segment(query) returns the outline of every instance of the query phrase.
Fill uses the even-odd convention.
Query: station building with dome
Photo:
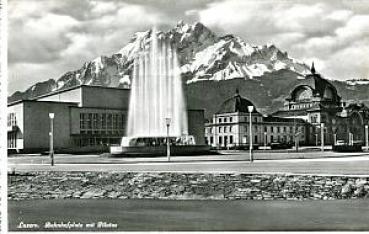
[[[274,142],[280,142],[291,143],[295,141],[295,135],[298,135],[296,139],[301,144],[306,144],[305,133],[308,123],[300,118],[292,119],[269,116],[264,116],[260,113],[252,102],[241,96],[237,89],[235,95],[222,103],[217,113],[213,114],[212,120],[205,124],[205,137],[208,144],[214,147],[222,147],[245,146],[249,144],[250,133],[249,124],[251,120],[252,125],[252,129],[251,133],[253,145],[265,145]],[[249,106],[253,106],[250,119]],[[301,132],[303,134],[297,134]]]
[[[336,88],[327,80],[317,73],[312,63],[311,73],[305,76],[301,83],[290,91],[282,109],[268,116],[264,116],[258,112],[254,104],[245,98],[240,96],[238,92],[232,97],[222,103],[218,111],[209,122],[205,124],[205,133],[207,143],[215,147],[224,147],[242,145],[247,145],[249,142],[249,117],[248,106],[254,106],[254,110],[251,114],[253,144],[260,145],[264,145],[276,142],[284,142],[291,143],[296,141],[303,145],[317,145],[322,143],[322,134],[324,138],[324,144],[332,145],[338,142],[344,142],[348,144],[358,143],[364,145],[368,136],[368,131],[366,126],[369,124],[369,108],[362,104],[352,103],[347,105],[339,95]]]
[[[322,127],[324,131],[324,142],[331,145],[338,141],[345,142],[350,144],[355,143],[359,143],[364,144],[366,139],[364,134],[368,134],[364,127],[369,124],[369,108],[363,104],[355,103],[348,104],[342,100],[338,93],[336,88],[327,80],[317,73],[313,62],[311,69],[311,73],[306,76],[302,83],[292,89],[289,96],[285,101],[283,109],[274,113],[273,116],[288,118],[297,118],[302,119],[310,124],[306,132],[306,138],[308,143],[312,144],[317,142],[321,142],[321,131]]]

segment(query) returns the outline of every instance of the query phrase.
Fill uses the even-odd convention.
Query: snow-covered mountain
[[[287,53],[281,51],[274,45],[255,46],[248,43],[239,37],[231,35],[221,36],[217,36],[209,29],[202,24],[198,22],[192,25],[186,24],[181,21],[171,30],[164,32],[157,32],[160,36],[169,38],[175,44],[178,49],[179,61],[184,79],[189,83],[205,80],[224,80],[236,78],[251,79],[255,77],[259,77],[268,72],[273,72],[282,69],[288,69],[299,74],[304,74],[308,72],[308,68],[305,64],[288,57]],[[23,93],[27,99],[43,93],[40,86],[46,92],[54,91],[71,87],[82,84],[115,87],[128,83],[131,72],[133,59],[143,43],[149,43],[152,30],[135,33],[129,43],[112,55],[108,56],[100,56],[91,61],[87,62],[79,69],[67,72],[55,81],[37,83],[24,93],[18,92],[15,94],[17,100]]]

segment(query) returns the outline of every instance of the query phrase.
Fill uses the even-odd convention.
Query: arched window
[[[306,87],[302,87],[301,89],[296,92],[295,96],[295,100],[298,101],[308,100],[312,98],[312,91],[311,89]]]

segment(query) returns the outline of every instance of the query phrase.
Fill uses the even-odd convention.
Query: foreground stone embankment
[[[203,173],[192,174],[186,173],[140,173],[118,172],[23,172],[14,174],[8,174],[8,200],[50,199],[170,199],[231,200],[235,199],[254,200],[327,200],[342,199],[369,198],[369,177],[325,176],[295,175],[266,175]]]

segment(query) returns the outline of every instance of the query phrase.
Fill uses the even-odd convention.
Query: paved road
[[[184,201],[140,200],[60,200],[12,201],[8,203],[9,230],[20,231],[17,227],[21,222],[39,225],[39,228],[22,230],[46,230],[42,227],[47,221],[59,223],[75,222],[84,224],[100,221],[117,225],[117,228],[106,228],[105,231],[175,231],[187,231],[196,230],[200,231],[265,230],[369,230],[369,200],[355,200],[317,201]],[[88,229],[83,226],[82,230],[99,230],[95,228]],[[82,229],[70,229],[76,231]],[[52,229],[61,231],[62,229]]]
[[[272,160],[257,160],[252,163],[248,162],[245,154],[236,154],[232,155],[221,155],[186,157],[172,157],[172,162],[166,162],[166,157],[148,158],[101,158],[96,155],[74,156],[76,155],[60,155],[56,156],[56,166],[50,167],[48,157],[33,156],[9,158],[8,170],[25,171],[52,170],[67,171],[134,171],[157,172],[210,172],[261,173],[281,173],[304,174],[345,175],[369,175],[369,155],[365,154],[347,157],[339,156],[311,159],[294,159]]]

